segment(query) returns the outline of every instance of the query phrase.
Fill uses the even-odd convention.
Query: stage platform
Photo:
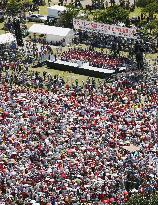
[[[89,63],[79,63],[63,61],[59,60],[55,61],[47,60],[47,62],[46,63],[49,69],[53,69],[65,71],[69,71],[74,73],[88,76],[93,77],[100,78],[104,78],[109,77],[113,74],[117,72],[114,70],[100,68],[89,66]]]

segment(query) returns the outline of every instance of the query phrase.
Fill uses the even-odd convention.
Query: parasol
[[[139,149],[141,148],[132,144],[128,145],[130,146],[123,146],[123,149],[128,150],[126,151],[133,152],[141,150]]]

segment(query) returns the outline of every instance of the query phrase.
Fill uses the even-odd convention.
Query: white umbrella
[[[10,174],[13,176],[15,176],[17,173],[14,171],[13,170]]]
[[[80,142],[75,143],[79,145],[82,143]]]
[[[29,184],[25,184],[22,186],[26,187],[30,187],[30,185]]]
[[[79,175],[76,176],[79,178],[83,178],[83,176]]]
[[[141,148],[132,144],[128,145],[130,146],[123,146],[123,149],[128,150],[126,151],[133,152],[141,150],[139,149]]]
[[[137,193],[139,191],[135,189],[135,188],[130,191],[133,193]]]
[[[41,205],[35,201],[36,200],[34,200],[29,201],[33,204],[31,205]]]

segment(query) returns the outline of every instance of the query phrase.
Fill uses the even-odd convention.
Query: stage
[[[100,78],[104,78],[109,77],[113,74],[117,72],[114,70],[100,68],[89,66],[89,63],[85,63],[79,62],[78,63],[72,62],[63,61],[59,60],[55,61],[47,60],[47,62],[46,62],[49,69],[54,69],[59,70],[72,72],[76,74],[84,75],[92,77]],[[127,68],[123,67],[116,71],[118,72]]]

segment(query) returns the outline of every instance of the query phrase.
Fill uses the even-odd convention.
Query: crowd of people
[[[2,67],[6,67],[6,70],[9,65],[12,65],[14,72],[16,69],[16,67],[20,65],[25,66],[32,63],[39,62],[43,61],[49,58],[49,55],[53,54],[52,51],[51,47],[47,44],[39,44],[35,42],[30,39],[28,39],[25,43],[23,47],[17,47],[16,43],[12,43],[10,46],[9,44],[1,45],[0,50],[0,69],[2,69]],[[16,72],[15,73],[16,75]]]
[[[130,38],[124,38],[120,36],[113,36],[107,35],[103,33],[84,31],[80,31],[80,32],[76,34],[75,42],[78,43],[82,43],[88,45],[92,45],[93,47],[102,48],[106,48],[114,50],[113,49],[114,45],[118,51],[128,51],[126,52],[132,51],[133,53],[133,48],[135,44],[135,40]],[[145,53],[155,53],[156,51],[157,44],[156,42],[152,42],[151,39],[143,39],[141,36],[141,42],[143,49]],[[137,35],[137,39],[139,39],[140,38],[138,34]]]
[[[50,58],[53,54],[51,46],[47,44],[44,38],[36,38],[25,40],[23,47],[19,47],[15,44],[0,46],[0,204],[4,202],[7,205],[105,205],[125,205],[132,195],[136,193],[143,195],[149,195],[158,191],[158,145],[157,141],[158,131],[157,123],[158,107],[158,74],[144,70],[127,70],[121,74],[116,74],[110,83],[92,78],[88,78],[80,84],[76,78],[73,83],[67,82],[61,76],[52,76],[45,70],[41,73],[37,72],[35,66]],[[66,61],[89,63],[89,66],[112,69],[132,64],[129,59],[120,55],[120,51],[129,49],[134,44],[132,40],[92,33],[80,33],[79,37],[80,43],[90,42],[91,46],[85,49],[75,48],[62,52],[62,48],[57,54],[61,60]],[[10,31],[14,30],[12,21],[9,17],[4,26]],[[101,49],[94,49],[94,47],[114,49],[117,55],[107,53]],[[64,40],[56,43],[57,46],[64,44]],[[98,6],[97,0],[92,6]],[[81,1],[75,1],[77,5]]]
[[[143,194],[157,192],[158,161],[156,116],[158,109],[158,76],[140,71],[132,73],[120,74],[110,85],[102,80],[88,79],[79,86],[77,79],[73,84],[65,83],[63,79],[56,76],[53,77],[44,72],[42,77],[36,72],[32,72],[33,81],[32,86],[36,81],[37,87],[31,88],[22,81],[18,84],[14,80],[11,84],[8,76],[12,70],[11,63],[7,68],[5,64],[1,64],[0,93],[0,200],[10,205],[19,204],[62,205],[71,204],[75,205],[84,204],[111,204],[115,202],[117,204],[125,204],[133,192],[137,192]],[[24,67],[22,70],[14,70],[16,77],[24,73],[23,80],[28,81],[30,71]],[[51,89],[38,86],[39,78],[46,82],[51,78]]]
[[[59,41],[52,41],[48,43],[49,42],[47,42],[45,37],[39,37],[35,36],[31,38],[31,41],[35,43],[40,43],[41,44],[48,45],[49,43],[49,46],[60,46],[64,47],[65,45],[65,39],[63,39]]]
[[[119,67],[127,65],[125,64],[130,64],[130,60],[128,58],[124,57],[114,57],[113,55],[109,54],[105,54],[105,53],[89,49],[84,49],[78,48],[76,49],[69,49],[69,50],[62,53],[60,58],[64,61],[71,61],[75,62],[80,61],[86,63],[84,62],[88,62],[90,66],[109,69],[116,69]]]

